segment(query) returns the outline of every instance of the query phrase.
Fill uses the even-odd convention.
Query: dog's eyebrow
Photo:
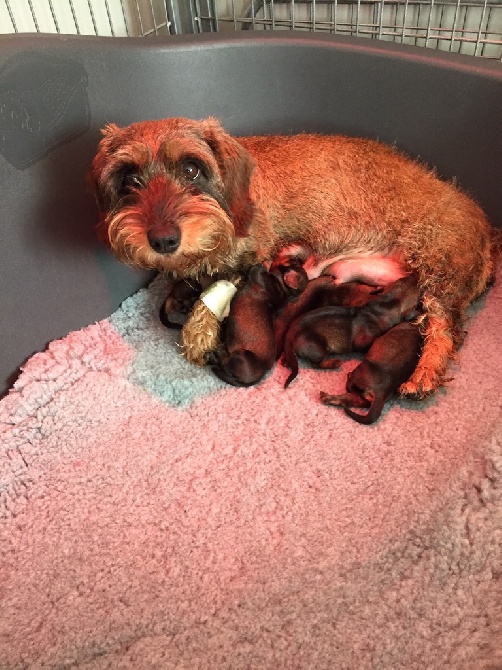
[[[136,164],[140,166],[145,166],[152,162],[152,152],[149,146],[140,142],[134,142],[117,150],[114,154],[114,158],[115,166],[119,164]]]
[[[103,170],[103,174],[107,180],[115,180],[119,179],[127,174],[130,174],[141,171],[141,167],[129,157],[123,156],[121,159],[110,163],[107,170]]]
[[[161,143],[156,152],[155,159],[169,166],[174,166],[178,164],[183,160],[191,160],[199,165],[207,166],[212,173],[218,171],[218,165],[214,157],[206,143],[197,138],[200,141],[194,141],[194,138],[174,138],[176,139]]]

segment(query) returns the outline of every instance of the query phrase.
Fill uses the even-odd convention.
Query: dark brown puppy
[[[356,307],[362,306],[382,292],[382,288],[356,282],[350,282],[343,284],[336,284],[334,278],[328,274],[310,281],[299,295],[288,302],[284,308],[277,316],[274,323],[278,359],[283,351],[284,339],[289,328],[293,321],[304,313],[326,306],[333,305]]]
[[[233,138],[213,119],[194,121],[182,117],[136,123],[124,128],[108,124],[92,166],[90,179],[102,214],[101,228],[118,258],[133,266],[157,269],[180,278],[245,272],[252,264],[272,260],[278,251],[291,244],[307,245],[314,254],[309,279],[320,275],[328,262],[340,276],[340,262],[363,259],[369,270],[373,258],[417,274],[423,308],[422,325],[425,341],[419,365],[401,392],[423,398],[443,384],[447,364],[464,337],[464,313],[471,302],[484,291],[493,273],[492,231],[481,209],[453,184],[440,181],[432,171],[388,146],[368,139],[308,134]],[[217,340],[211,333],[219,323],[196,306],[182,332],[182,341],[196,345],[183,347],[188,360],[203,362],[205,351]]]
[[[213,368],[214,373],[222,380],[234,386],[248,386],[258,383],[267,371],[271,369],[276,359],[276,349],[273,322],[274,314],[290,296],[290,289],[284,283],[279,273],[275,274],[269,273],[263,265],[255,265],[250,270],[246,283],[238,289],[230,305],[230,311],[224,327],[224,344],[222,349],[217,355],[217,363]],[[287,274],[292,278],[289,269]]]
[[[167,299],[160,308],[159,315],[160,320],[165,327],[176,329],[182,329],[188,314],[202,291],[202,287],[198,281],[192,279],[190,280],[184,280],[177,282],[174,286]]]
[[[416,309],[419,297],[416,279],[412,275],[400,279],[382,290],[379,296],[360,307],[330,306],[313,310],[297,318],[293,323],[287,333],[284,345],[283,363],[292,370],[285,384],[286,388],[298,374],[298,357],[304,358],[321,368],[330,369],[339,367],[341,363],[334,355],[367,350],[375,339],[403,320],[414,318],[418,315]]]
[[[331,405],[343,407],[347,415],[358,422],[364,424],[373,424],[380,416],[385,404],[396,392],[401,384],[405,383],[413,372],[418,362],[423,341],[417,325],[405,322],[397,325],[375,340],[361,363],[347,376],[346,393],[338,395],[331,395],[324,392],[320,392],[321,401],[326,405]],[[351,411],[348,407],[369,407],[367,414],[361,414]]]

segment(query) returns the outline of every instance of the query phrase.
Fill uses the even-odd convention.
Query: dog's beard
[[[128,205],[110,214],[106,221],[109,242],[114,253],[120,261],[133,267],[168,272],[177,277],[190,277],[197,278],[203,275],[210,275],[233,268],[232,258],[236,243],[233,224],[230,218],[213,199],[204,197],[191,198],[190,206],[176,221],[181,233],[180,245],[175,252],[163,254],[153,250],[148,241],[148,223],[140,206],[136,205]]]

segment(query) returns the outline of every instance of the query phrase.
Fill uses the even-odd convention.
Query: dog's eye
[[[182,177],[188,181],[192,182],[197,180],[201,174],[201,170],[193,161],[187,161],[182,164],[181,173]]]
[[[123,195],[130,193],[132,190],[144,187],[143,186],[142,181],[136,173],[132,172],[127,172],[120,179],[119,191]]]

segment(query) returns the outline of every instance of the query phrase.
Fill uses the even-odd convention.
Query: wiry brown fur
[[[307,135],[231,138],[213,118],[200,122],[183,119],[140,122],[124,128],[108,125],[92,166],[91,181],[103,214],[102,226],[118,258],[134,266],[148,267],[186,277],[243,270],[255,263],[271,259],[282,246],[292,243],[307,244],[317,256],[353,257],[375,254],[391,256],[403,262],[418,278],[424,314],[421,326],[425,341],[422,356],[412,377],[400,390],[405,394],[422,397],[434,391],[444,380],[447,364],[462,341],[465,309],[485,289],[493,273],[491,229],[479,207],[452,184],[440,181],[433,172],[385,145],[371,140],[336,136]],[[212,194],[193,193],[180,175],[180,166],[189,156],[204,165]],[[181,232],[181,243],[174,253],[156,253],[149,244],[148,232],[160,233],[174,224]],[[125,195],[118,192],[117,172],[126,164],[134,165],[141,184]],[[188,340],[195,337],[201,321],[186,324]],[[201,354],[194,340],[190,342],[194,358]],[[199,346],[207,346],[214,337],[207,337]]]

